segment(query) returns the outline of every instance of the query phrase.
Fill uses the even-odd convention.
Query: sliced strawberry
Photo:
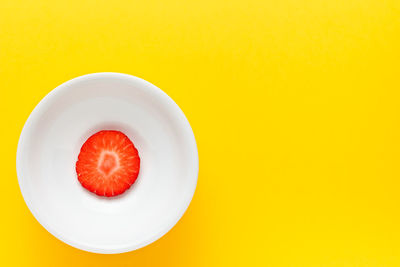
[[[91,136],[83,145],[80,151],[76,165],[76,170],[79,181],[84,188],[100,196],[105,196],[109,197],[118,195],[124,192],[136,181],[140,167],[140,159],[137,150],[131,140],[126,135],[119,131],[107,130],[103,130]]]

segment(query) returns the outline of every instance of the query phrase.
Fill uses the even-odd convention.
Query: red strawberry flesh
[[[79,181],[84,188],[100,196],[112,197],[124,193],[136,180],[139,173],[140,165],[140,159],[137,150],[131,140],[126,135],[119,131],[107,130],[103,130],[91,136],[83,145],[80,151],[76,165],[76,170]]]

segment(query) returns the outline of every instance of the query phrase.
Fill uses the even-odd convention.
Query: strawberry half
[[[91,136],[83,145],[80,151],[76,165],[76,170],[79,182],[88,190],[100,196],[112,197],[123,193],[136,181],[140,167],[140,159],[137,150],[131,140],[126,135],[119,131],[107,130],[103,130]]]

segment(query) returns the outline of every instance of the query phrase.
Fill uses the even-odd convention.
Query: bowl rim
[[[47,231],[60,240],[73,247],[89,252],[103,254],[114,254],[123,253],[139,249],[152,243],[162,237],[172,229],[182,217],[186,211],[193,198],[197,184],[199,168],[199,162],[197,145],[193,131],[186,117],[180,107],[176,104],[172,98],[159,88],[147,81],[138,77],[128,74],[113,72],[100,72],[82,75],[69,80],[61,84],[49,92],[35,107],[30,114],[24,125],[19,138],[16,156],[16,168],[18,181],[22,196],[26,204],[34,217]],[[32,132],[31,127],[40,117],[41,110],[45,108],[47,104],[51,103],[56,95],[68,89],[76,83],[82,82],[88,80],[99,78],[112,78],[129,80],[141,86],[145,86],[147,90],[152,90],[152,93],[162,96],[162,100],[172,112],[177,112],[175,118],[177,118],[180,128],[185,129],[188,134],[185,137],[191,144],[189,148],[193,157],[194,167],[189,176],[194,176],[188,189],[187,197],[182,202],[179,212],[174,220],[169,222],[158,232],[151,235],[145,240],[139,243],[133,242],[127,245],[115,247],[104,247],[85,244],[69,238],[51,227],[41,216],[39,211],[33,205],[24,182],[24,171],[21,166],[23,157],[26,138]]]

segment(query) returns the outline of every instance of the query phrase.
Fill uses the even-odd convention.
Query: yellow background
[[[305,266],[400,266],[400,0],[248,0],[244,1],[212,0],[155,0],[137,1],[104,0],[56,1],[0,0],[0,61],[1,177],[0,264],[6,266]],[[134,252],[118,255],[98,255],[77,250],[59,241],[43,229],[31,215],[20,194],[15,169],[15,160],[18,138],[25,121],[36,104],[51,90],[63,82],[80,75],[103,71],[123,72],[141,77],[162,88],[181,106],[192,126],[198,143],[200,162],[199,182],[193,201],[183,218],[166,236],[149,246]]]

